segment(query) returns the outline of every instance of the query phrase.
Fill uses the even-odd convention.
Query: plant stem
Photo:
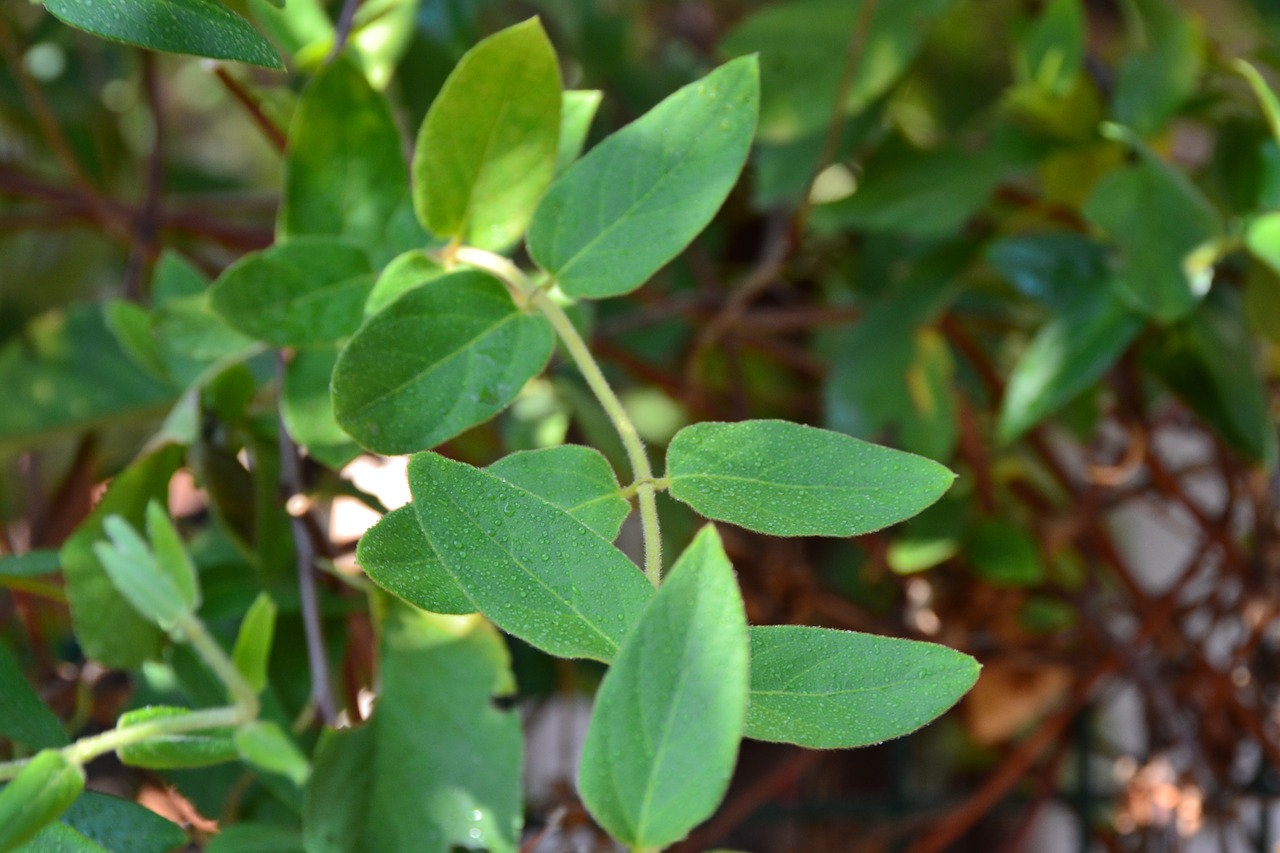
[[[234,663],[214,638],[210,635],[202,622],[192,614],[189,614],[176,625],[184,640],[189,643],[226,687],[236,707],[244,713],[244,719],[253,719],[258,715],[259,703],[256,692],[235,667]]]
[[[655,494],[654,475],[643,443],[632,421],[608,382],[585,342],[561,307],[552,300],[545,290],[539,289],[530,294],[529,300],[551,323],[616,429],[627,452],[635,482],[640,511],[644,542],[646,576],[655,587],[660,584],[662,567],[661,538]]]

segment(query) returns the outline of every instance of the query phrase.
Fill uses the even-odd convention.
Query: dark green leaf
[[[1041,548],[1030,532],[1014,523],[998,519],[985,519],[972,526],[966,533],[965,549],[967,560],[979,577],[991,584],[1000,587],[1023,587],[1037,585],[1045,579],[1045,568],[1041,555]]]
[[[24,677],[17,661],[6,644],[0,641],[0,736],[17,741],[33,749],[65,746],[69,741],[59,720],[47,706],[43,703]]]
[[[245,20],[213,0],[59,0],[44,0],[44,4],[53,15],[66,23],[100,37],[155,50],[233,60],[275,69],[283,68],[278,56],[267,41]]]
[[[703,516],[777,536],[852,536],[874,531],[914,515],[938,499],[950,485],[955,475],[936,462],[840,434],[784,421],[762,420],[737,423],[698,423],[679,431],[669,446],[667,460],[671,496],[690,505]]]
[[[204,853],[306,853],[301,832],[296,828],[259,823],[239,823],[221,829],[204,848]]]
[[[285,162],[284,192],[277,225],[277,238],[283,242],[305,235],[343,236],[372,254],[382,248],[388,228],[404,196],[409,178],[400,135],[386,98],[371,88],[363,73],[350,62],[342,58],[327,65],[314,78],[302,96],[290,128],[288,153]]]
[[[463,57],[442,88],[422,125],[413,160],[414,203],[420,220],[433,234],[456,238],[484,248],[501,249],[516,243],[554,173],[561,117],[561,77],[555,53],[536,17],[482,40]]]
[[[913,732],[946,711],[975,684],[981,666],[971,658],[940,645],[808,626],[751,627],[751,691],[746,730],[747,736],[759,740],[785,742],[816,749],[849,748],[874,744]]]
[[[13,853],[113,853],[111,851],[80,833],[65,823],[55,822],[47,825],[27,842],[12,849]]]
[[[708,524],[684,552],[631,631],[600,686],[582,752],[578,789],[591,814],[618,840],[634,848],[660,849],[680,839],[714,812],[729,785],[744,727],[748,687],[748,648],[746,618],[735,575],[714,527]]]
[[[45,549],[32,551],[22,554],[12,554],[0,555],[0,577],[23,578],[37,577],[58,571],[61,566],[61,561],[57,550]]]
[[[515,690],[506,647],[498,633],[480,617],[453,617],[415,612],[394,606],[387,620],[381,672],[382,686],[372,720],[360,729],[328,734],[319,751],[306,795],[303,823],[308,853],[348,853],[353,850],[443,853],[460,848],[481,848],[498,853],[516,853],[521,819],[520,787],[521,733],[519,715],[494,708],[490,699]],[[446,731],[449,737],[431,736]]]
[[[565,292],[577,297],[600,298],[632,292],[680,252],[707,226],[737,181],[754,135],[759,93],[758,69],[754,56],[734,60],[671,95],[639,119],[598,144],[554,183],[539,205],[529,229],[528,248],[535,261],[555,278]]]
[[[152,811],[129,800],[87,791],[61,816],[61,821],[83,835],[115,853],[170,853],[190,841],[185,832],[175,824]]]
[[[1133,0],[1125,9],[1133,11],[1129,23],[1139,34],[1136,39],[1143,49],[1128,54],[1121,64],[1116,80],[1111,113],[1118,122],[1131,126],[1141,134],[1150,135],[1160,130],[1193,93],[1202,69],[1205,48],[1202,28],[1194,16],[1164,0]]]
[[[500,627],[554,656],[611,660],[636,616],[654,592],[637,567],[611,544],[562,509],[483,470],[428,453],[414,456],[409,465],[409,480],[420,525],[435,552],[469,598]]]
[[[301,237],[248,256],[225,270],[210,292],[211,306],[239,332],[278,346],[296,346],[334,341],[352,334],[363,319],[363,307],[374,280],[366,254],[356,246],[328,237]]]
[[[87,657],[112,667],[134,669],[158,652],[161,636],[158,628],[137,614],[112,584],[93,550],[93,545],[104,538],[103,520],[110,515],[119,515],[137,528],[143,525],[146,506],[152,499],[166,499],[169,480],[182,462],[183,448],[169,445],[138,461],[116,476],[93,512],[64,544],[61,553],[75,634]]]
[[[630,504],[621,495],[614,471],[602,454],[593,448],[577,445],[562,445],[557,447],[519,452],[507,456],[490,465],[488,470],[509,483],[534,494],[564,510],[600,536],[610,541],[615,539],[630,510]]]
[[[399,454],[433,447],[494,416],[512,401],[527,381],[541,371],[550,356],[554,334],[544,317],[519,311],[502,285],[487,275],[470,269],[443,276],[405,294],[368,320],[339,356],[332,381],[334,405],[338,423],[361,444],[380,453]]]
[[[990,246],[986,254],[988,262],[1024,295],[1055,309],[1066,309],[1101,289],[1110,288],[1112,276],[1108,268],[1106,253],[1102,246],[1085,236],[1068,232],[1052,232],[1037,234],[1021,234],[1000,240]]]
[[[351,439],[336,422],[330,390],[330,381],[340,350],[335,346],[317,346],[297,349],[286,367],[280,406],[282,417],[289,433],[298,444],[305,447],[335,445],[349,443]]]
[[[127,354],[136,366],[160,382],[168,382],[168,373],[156,341],[151,330],[151,314],[146,308],[134,302],[118,298],[107,301],[104,306],[104,321],[123,351]]]
[[[364,534],[358,543],[356,557],[359,565],[371,579],[381,587],[423,610],[443,614],[467,614],[476,611],[476,606],[465,594],[437,556],[418,523],[416,512],[412,506],[404,506],[390,512]]]

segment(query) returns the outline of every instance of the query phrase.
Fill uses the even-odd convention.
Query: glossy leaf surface
[[[600,298],[619,295],[635,290],[688,245],[706,227],[736,183],[753,139],[759,96],[758,68],[754,56],[730,62],[665,99],[642,117],[602,141],[560,177],[543,198],[529,227],[528,248],[534,260],[557,280],[564,291],[575,297]]]
[[[434,280],[407,293],[365,323],[337,359],[332,382],[334,406],[338,423],[364,446],[381,453],[396,454],[431,448],[494,416],[509,404],[527,381],[542,370],[550,355],[553,342],[552,330],[544,317],[519,311],[500,282],[482,273],[465,269]]]
[[[849,748],[882,742],[914,731],[946,711],[975,683],[980,667],[971,657],[935,644],[806,626],[751,627],[751,699],[747,715],[746,736],[760,740],[785,742],[818,749]]]
[[[248,22],[214,0],[95,0],[89,3],[78,0],[44,0],[44,5],[56,17],[68,24],[104,38],[155,50],[239,61],[278,70],[283,67],[273,48]]]
[[[228,268],[215,283],[210,293],[212,307],[233,327],[244,334],[277,346],[296,346],[334,341],[353,333],[363,318],[363,306],[374,281],[367,255],[355,245],[324,237],[305,237],[283,243],[247,257]]]
[[[683,837],[716,809],[732,775],[745,720],[748,683],[748,652],[746,616],[735,576],[714,526],[706,526],[683,553],[627,638],[598,690],[579,768],[579,792],[592,815],[617,839],[635,848],[659,849]]]
[[[435,235],[458,238],[484,248],[501,249],[517,241],[552,176],[556,161],[561,117],[561,79],[555,52],[536,17],[492,35],[468,51],[451,74],[430,109],[420,131],[413,161],[414,204],[422,224]]]
[[[654,592],[637,567],[610,543],[557,506],[510,484],[491,473],[428,453],[415,456],[409,464],[409,481],[420,526],[444,566],[481,611],[504,630],[555,656],[611,661],[631,624]]]
[[[762,420],[733,423],[700,422],[680,431],[668,447],[667,468],[671,496],[689,505],[704,516],[777,536],[852,536],[873,531],[908,518],[936,501],[950,485],[955,475],[936,462],[840,434],[784,421]]]

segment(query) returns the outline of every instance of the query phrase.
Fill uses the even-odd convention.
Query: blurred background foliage
[[[655,453],[685,422],[785,416],[910,450],[944,462],[961,475],[948,497],[918,518],[888,531],[832,544],[725,531],[754,624],[801,622],[939,641],[976,655],[986,670],[957,712],[908,740],[846,754],[749,744],[725,808],[681,849],[726,845],[763,850],[1165,850],[1212,837],[1230,850],[1270,850],[1269,808],[1280,794],[1280,480],[1276,476],[1280,354],[1280,106],[1274,93],[1280,8],[1263,0],[805,0],[754,2],[368,0],[355,5],[348,47],[375,86],[387,90],[408,141],[456,59],[481,37],[537,13],[560,53],[568,87],[604,91],[588,145],[727,58],[759,51],[764,93],[758,138],[743,180],[709,230],[640,292],[598,305],[592,341]],[[187,652],[171,649],[161,663],[114,659],[73,642],[56,551],[85,518],[105,481],[166,440],[183,451],[149,455],[120,500],[166,492],[189,537],[207,591],[202,616],[229,633],[262,588],[281,602],[269,709],[284,723],[305,713],[309,696],[289,517],[276,498],[281,474],[275,364],[211,313],[203,288],[236,258],[271,243],[281,180],[281,146],[301,89],[334,48],[344,4],[308,0],[228,2],[274,45],[288,71],[137,49],[86,35],[25,0],[0,4],[0,496],[0,638],[73,735],[110,725],[117,711],[165,696],[199,702],[211,685]],[[330,362],[312,353],[283,388],[286,424],[307,453],[301,483],[316,502],[312,534],[326,573],[322,598],[340,707],[355,720],[377,671],[372,622],[349,582],[355,533],[336,525],[342,501],[384,509],[348,466],[358,451],[331,423],[325,390]],[[216,851],[301,849],[297,792],[233,766],[142,775],[107,763],[92,769],[96,788],[135,798],[186,826],[192,842]],[[623,454],[575,373],[563,367],[530,385],[505,416],[450,443],[449,454],[480,464],[512,450],[580,440]],[[567,762],[529,802],[529,849],[591,849]],[[520,705],[533,732],[540,713],[590,689],[595,675],[512,645]],[[667,501],[668,531],[690,536],[696,519]]]

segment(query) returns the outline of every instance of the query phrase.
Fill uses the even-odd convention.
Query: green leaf
[[[161,416],[177,396],[176,390],[141,371],[121,348],[107,327],[100,305],[76,305],[40,315],[27,323],[21,335],[14,335],[0,349],[0,388],[4,389],[6,405],[0,408],[0,450],[23,449],[46,442],[66,434],[113,423]]]
[[[444,853],[457,848],[482,848],[496,853],[516,853],[522,812],[520,806],[521,727],[518,714],[493,707],[492,696],[513,693],[514,687],[506,645],[495,629],[480,617],[453,617],[422,613],[395,606],[386,619],[381,671],[382,686],[371,722],[359,729],[328,733],[321,742],[305,798],[303,823],[308,853],[347,853],[354,850]],[[449,731],[448,738],[430,735]]]
[[[363,73],[345,58],[329,63],[315,76],[303,94],[291,123],[285,167],[284,190],[277,226],[277,237],[283,243],[305,235],[328,235],[344,237],[373,254],[383,245],[385,234],[404,196],[408,175],[401,138],[386,97],[371,88]]]
[[[615,540],[631,508],[629,502],[622,497],[615,473],[603,455],[595,449],[579,445],[563,445],[555,447],[513,453],[493,463],[487,470],[511,484],[540,497],[565,511],[606,540]]]
[[[1251,254],[1266,265],[1276,274],[1280,276],[1280,213],[1266,213],[1253,220],[1249,225],[1245,234],[1245,243]]]
[[[198,610],[201,602],[201,593],[195,567],[183,541],[164,508],[153,499],[146,508],[146,524],[148,537],[155,557],[156,566],[172,585],[186,609],[193,613]]]
[[[41,828],[55,820],[71,805],[84,789],[85,777],[82,769],[58,751],[47,749],[40,752],[20,770],[17,776],[0,790],[0,850],[9,851],[34,837]]]
[[[1255,67],[1242,59],[1237,59],[1232,62],[1232,66],[1248,83],[1261,107],[1274,140],[1280,143],[1280,99],[1270,87],[1265,79]]]
[[[502,285],[488,275],[470,269],[440,277],[403,295],[388,307],[368,319],[339,356],[331,382],[337,423],[365,447],[384,454],[408,453],[435,446],[496,415],[513,401],[527,380],[539,373],[551,355],[553,333],[544,316],[519,311]]]
[[[971,658],[941,645],[807,626],[751,627],[751,690],[745,734],[752,739],[791,743],[814,749],[849,748],[873,744],[914,732],[950,708],[975,684],[981,666]]]
[[[1145,322],[1105,288],[1098,288],[1094,294],[1061,311],[1039,330],[1013,369],[1001,405],[997,435],[1002,442],[1012,442],[1089,387],[1111,367],[1143,328]]]
[[[1100,289],[1112,287],[1105,249],[1095,241],[1078,234],[1063,231],[1037,234],[1021,234],[1005,238],[990,245],[986,253],[988,262],[1022,294],[1057,310],[1065,310],[1080,302],[1082,298],[1090,299]]]
[[[1127,26],[1136,32],[1143,48],[1125,55],[1117,74],[1112,102],[1112,114],[1116,121],[1132,127],[1142,135],[1151,135],[1162,129],[1195,92],[1204,63],[1205,46],[1202,28],[1194,15],[1162,0],[1130,0],[1124,8],[1131,13]]]
[[[554,183],[539,205],[529,229],[528,249],[535,262],[554,277],[566,294],[598,299],[634,291],[681,251],[706,227],[735,185],[752,142],[760,93],[756,58],[746,57],[727,63],[702,79],[677,91],[634,122],[599,143]]]
[[[18,662],[6,644],[0,641],[0,736],[17,741],[33,749],[62,747],[68,743],[68,738],[59,720],[40,698],[24,677]]]
[[[728,55],[743,55],[759,51],[763,94],[760,113],[760,138],[783,143],[827,128],[841,85],[843,63],[865,0],[794,0],[766,6],[737,25],[720,43],[721,50]],[[888,90],[912,64],[934,21],[951,5],[951,0],[915,0],[909,3],[875,3],[865,40],[860,47],[846,97],[839,107],[842,114],[859,113]]]
[[[466,614],[475,612],[476,606],[462,590],[436,554],[419,525],[414,508],[410,505],[390,511],[363,535],[357,546],[356,560],[368,577],[384,589],[423,610],[441,614]]]
[[[424,250],[416,249],[401,254],[389,262],[377,279],[366,301],[364,311],[367,316],[377,313],[394,301],[407,291],[443,275],[444,271]]]
[[[158,381],[167,382],[168,373],[156,341],[151,330],[151,314],[145,307],[129,300],[114,298],[104,304],[104,322],[122,349],[139,368]]]
[[[152,623],[138,615],[112,583],[94,552],[94,545],[104,538],[103,519],[117,514],[135,527],[143,526],[147,504],[153,499],[161,500],[166,498],[169,480],[182,462],[183,448],[171,444],[136,462],[116,476],[95,509],[63,546],[61,554],[75,635],[87,657],[109,666],[124,669],[137,668],[159,650],[161,633]]]
[[[44,0],[44,5],[56,17],[68,24],[100,37],[154,50],[232,60],[274,69],[283,69],[278,56],[268,42],[245,20],[213,0],[81,0]]]
[[[170,577],[160,568],[147,544],[130,525],[119,516],[111,515],[104,519],[103,527],[112,542],[99,542],[94,545],[94,552],[116,588],[140,615],[167,631],[171,631],[182,618],[190,613],[181,593]]]
[[[668,447],[667,470],[671,495],[706,517],[776,536],[854,536],[876,530],[908,518],[935,502],[949,487],[955,475],[936,462],[837,433],[784,421],[759,420],[736,423],[699,422],[680,431]]]
[[[1019,45],[1015,59],[1021,82],[1032,83],[1050,95],[1065,96],[1074,87],[1084,65],[1085,55],[1086,24],[1081,0],[1051,0]]]
[[[1111,238],[1121,252],[1117,271],[1122,294],[1135,309],[1152,318],[1166,322],[1187,316],[1208,290],[1213,270],[1194,256],[1221,232],[1220,218],[1209,202],[1185,175],[1166,164],[1143,146],[1138,145],[1139,163],[1113,172],[1099,182],[1082,210],[1087,219]],[[1121,128],[1113,134],[1135,141]]]
[[[204,853],[306,853],[301,832],[298,828],[265,823],[239,823],[221,828],[218,834],[212,838],[204,848]]]
[[[248,684],[259,694],[265,687],[268,679],[267,671],[273,640],[278,609],[274,601],[268,593],[261,591],[247,611],[239,629],[233,651],[232,659],[236,669]]]
[[[258,720],[243,724],[236,729],[233,736],[234,746],[243,760],[259,770],[284,776],[301,788],[306,782],[311,772],[310,765],[291,737],[276,724],[269,721]]]
[[[591,125],[602,99],[602,92],[598,90],[569,90],[562,93],[561,124],[555,170],[556,177],[562,174],[581,154]]]
[[[966,532],[965,551],[967,560],[978,576],[994,586],[1012,588],[1034,586],[1044,581],[1046,573],[1039,544],[1031,533],[1016,524],[999,519],[984,519],[970,527]]]
[[[218,729],[169,734],[126,745],[116,751],[124,765],[153,769],[172,769],[204,767],[236,760],[239,755],[230,729]],[[117,720],[116,729],[121,730],[159,720],[189,716],[191,712],[186,707],[152,706],[126,712]]]
[[[1277,433],[1269,406],[1267,390],[1255,361],[1252,341],[1245,326],[1241,305],[1235,292],[1216,287],[1197,312],[1184,323],[1165,329],[1143,353],[1143,363],[1228,443],[1249,458],[1270,470],[1277,464]]]
[[[96,850],[125,851],[129,853],[169,853],[189,842],[187,834],[175,824],[152,811],[127,799],[86,791],[60,816],[61,825],[85,839],[89,839],[86,849]],[[46,851],[50,853],[67,853],[67,849],[80,850],[57,844],[46,847],[35,847],[44,834],[55,827],[48,827],[27,847],[19,848],[24,851]]]
[[[0,577],[24,578],[37,577],[58,571],[61,566],[61,562],[58,551],[53,549],[41,549],[27,552],[23,554],[10,554],[0,555]]]
[[[729,785],[745,723],[748,686],[748,647],[746,617],[736,578],[713,525],[706,526],[683,553],[627,638],[600,686],[582,752],[579,773],[579,793],[591,813],[616,839],[635,848],[660,849],[678,840],[713,813]]]
[[[43,828],[27,842],[11,849],[16,853],[111,853],[113,852],[85,836],[63,822],[53,822]]]
[[[517,241],[554,173],[561,116],[561,78],[556,54],[536,17],[486,38],[465,54],[444,85],[423,122],[413,158],[413,188],[415,208],[423,225],[434,234],[456,238],[484,248],[504,249]]]
[[[415,455],[409,463],[409,481],[421,529],[450,574],[481,611],[504,630],[549,653],[561,657],[612,660],[627,631],[653,591],[636,566],[606,540],[560,508],[485,471],[431,453]]]
[[[277,346],[297,346],[335,341],[353,333],[363,319],[363,306],[374,280],[366,254],[356,246],[328,237],[300,237],[248,256],[229,267],[214,284],[210,294],[212,308],[239,332]]]
[[[351,439],[336,422],[330,390],[330,380],[340,351],[336,346],[316,346],[297,349],[288,363],[285,372],[280,408],[283,420],[289,433],[298,444],[305,447],[327,446],[349,443]]]

